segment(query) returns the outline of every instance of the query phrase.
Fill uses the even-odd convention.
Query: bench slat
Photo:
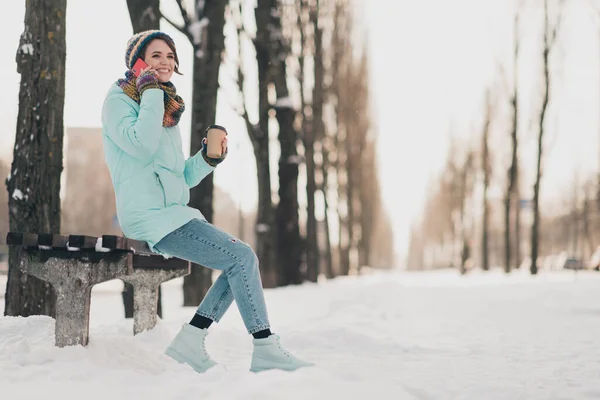
[[[154,254],[150,249],[146,242],[126,238],[112,235],[102,235],[102,243],[103,247],[114,250],[121,250],[132,251],[136,253],[145,254],[151,255]]]
[[[6,239],[6,244],[9,245],[13,245],[17,246],[18,245],[22,245],[23,239],[23,234],[19,232],[8,232]]]
[[[33,247],[38,245],[38,235],[29,233],[9,232],[7,235],[7,245],[18,245],[26,247]]]
[[[50,247],[54,249],[66,249],[67,241],[68,243],[69,237],[67,236],[63,236],[56,234],[45,233],[38,235],[38,244],[41,246],[45,246]]]
[[[81,235],[69,235],[69,241],[68,239],[69,247],[78,248],[82,250],[95,250],[98,238],[96,237]]]
[[[46,233],[36,234],[16,232],[8,232],[6,239],[6,245],[31,247],[42,246],[58,250],[65,250],[67,246],[85,251],[95,251],[98,238],[93,236],[79,235],[72,235],[64,236],[57,234]],[[146,242],[113,235],[102,235],[102,247],[111,250],[121,250],[149,256],[156,255],[150,249]]]

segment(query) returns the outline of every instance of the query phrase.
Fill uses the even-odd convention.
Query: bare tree
[[[60,179],[63,168],[62,161],[64,128],[63,124],[65,85],[66,35],[66,0],[49,0],[42,2],[26,1],[24,27],[16,57],[17,69],[21,76],[16,136],[11,173],[6,182],[9,194],[10,231],[26,232],[60,233]],[[19,266],[20,250],[11,247],[9,251],[9,271],[6,294],[5,315],[15,316],[46,315],[54,316],[56,299],[53,288],[48,284],[21,272]]]
[[[272,80],[273,69],[272,64],[273,51],[271,31],[271,0],[259,0],[254,11],[257,28],[256,37],[250,38],[244,26],[244,16],[246,7],[239,0],[232,9],[236,14],[236,20],[238,44],[238,72],[237,81],[242,100],[240,115],[244,119],[248,134],[253,147],[256,163],[258,184],[258,209],[255,228],[256,238],[256,252],[260,262],[263,287],[270,288],[277,286],[278,282],[278,271],[276,267],[277,253],[275,247],[276,224],[275,217],[275,208],[273,204],[271,183],[269,139],[269,112],[271,108],[268,96],[269,85]],[[244,55],[244,38],[252,39],[256,55],[258,70],[258,123],[252,123],[248,111],[248,99],[246,95],[245,85],[246,77],[243,65]]]
[[[352,191],[348,189],[350,178],[349,154],[348,149],[349,143],[349,127],[350,123],[347,119],[352,112],[347,104],[352,96],[348,87],[349,78],[352,60],[352,56],[350,40],[351,26],[347,0],[340,0],[335,2],[333,22],[332,53],[332,69],[336,74],[331,84],[331,93],[335,96],[334,107],[336,134],[334,138],[334,146],[336,154],[335,170],[338,189],[337,193],[338,235],[339,240],[338,249],[339,269],[340,275],[348,275],[350,268],[350,255],[353,238],[353,232],[351,224],[351,199],[349,195]]]
[[[286,60],[291,57],[291,51],[290,40],[284,36],[282,22],[285,11],[284,1],[278,0],[272,0],[271,4],[270,21],[274,49],[272,53],[272,79],[275,88],[277,99],[274,107],[279,127],[278,139],[280,146],[280,153],[278,174],[279,178],[279,202],[276,209],[277,233],[276,245],[279,274],[278,286],[301,283],[303,279],[300,269],[302,247],[299,226],[298,181],[300,159],[297,148],[298,134],[294,126],[296,118],[296,111],[293,106],[288,87]]]
[[[461,245],[462,247],[460,261],[460,272],[463,274],[467,272],[467,262],[471,257],[471,245],[472,231],[467,220],[467,203],[472,195],[474,184],[474,165],[475,153],[472,149],[468,149],[466,156],[459,172],[459,180],[460,218]]]
[[[320,268],[320,252],[318,239],[317,220],[315,212],[316,179],[315,142],[321,140],[324,136],[323,112],[324,94],[323,82],[324,78],[323,51],[323,33],[319,14],[320,0],[315,0],[310,4],[305,0],[301,0],[309,14],[309,25],[312,29],[312,41],[313,77],[314,81],[310,105],[311,109],[310,117],[305,125],[305,132],[304,142],[306,158],[307,194],[307,280],[316,283]]]
[[[225,47],[224,38],[225,10],[228,0],[197,0],[191,10],[181,0],[176,0],[183,22],[183,26],[176,23],[164,14],[163,18],[187,37],[192,46],[194,54],[192,69],[193,92],[192,99],[192,113],[190,154],[195,154],[201,150],[203,139],[206,135],[206,130],[208,126],[214,123],[216,116],[216,108],[219,83],[219,73],[222,60],[222,54]],[[212,270],[193,264],[190,274],[184,278],[183,292],[184,296],[184,306],[195,306],[201,302],[212,283]],[[189,205],[200,210],[209,223],[213,221],[213,193],[214,187],[213,176],[211,173],[197,186],[191,190]]]
[[[519,25],[521,9],[523,1],[521,1],[519,7],[515,13],[513,29],[513,77],[510,95],[510,101],[512,112],[511,130],[510,134],[511,140],[511,162],[508,171],[508,176],[504,202],[505,208],[504,220],[505,226],[504,236],[505,254],[505,272],[510,272],[511,266],[511,248],[513,243],[515,243],[515,264],[518,268],[520,261],[520,237],[519,233],[520,229],[520,211],[518,193],[518,172],[519,166],[518,161],[518,112],[519,108],[518,95],[518,64],[520,44]],[[516,240],[511,242],[511,211],[514,203],[515,223],[514,231]]]
[[[491,165],[489,147],[489,134],[493,111],[492,96],[490,89],[487,89],[485,97],[485,116],[482,137],[481,167],[483,174],[483,185],[482,208],[483,212],[482,219],[482,268],[484,271],[488,271],[490,267],[489,262],[489,211],[488,192],[490,180],[490,171]]]
[[[537,144],[536,178],[534,186],[533,207],[533,222],[531,230],[531,263],[530,270],[531,274],[537,274],[538,269],[537,264],[539,241],[539,225],[540,221],[539,200],[540,187],[542,175],[541,165],[543,154],[543,144],[546,118],[550,96],[551,83],[550,66],[549,67],[551,53],[555,46],[557,34],[562,18],[564,0],[558,0],[558,12],[555,22],[551,24],[548,5],[549,0],[544,0],[544,14],[543,55],[543,75],[542,104],[540,110]]]

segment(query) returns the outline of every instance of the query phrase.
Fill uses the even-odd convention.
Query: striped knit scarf
[[[171,127],[177,125],[185,108],[184,100],[178,95],[177,95],[175,86],[170,82],[163,83],[159,82],[160,87],[164,93],[164,106],[163,127]],[[128,70],[125,74],[125,79],[118,79],[117,84],[127,95],[139,104],[140,104],[141,98],[136,86],[136,78],[132,71]]]

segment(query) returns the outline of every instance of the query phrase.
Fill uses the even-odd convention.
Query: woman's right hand
[[[150,71],[151,72],[158,78],[158,72],[149,65],[148,66],[142,69],[140,73],[140,76],[146,72]]]
[[[136,81],[136,86],[138,91],[141,97],[143,92],[147,89],[154,88],[160,88],[159,84],[157,71],[151,67],[147,65],[141,72]]]

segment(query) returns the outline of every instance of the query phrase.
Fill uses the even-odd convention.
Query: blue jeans
[[[221,319],[235,298],[235,300],[245,325],[250,334],[270,328],[259,269],[258,259],[251,247],[245,243],[221,230],[204,220],[194,219],[169,234],[159,241],[154,247],[159,251],[213,269],[222,271],[219,277],[213,284],[195,313],[217,322]]]

